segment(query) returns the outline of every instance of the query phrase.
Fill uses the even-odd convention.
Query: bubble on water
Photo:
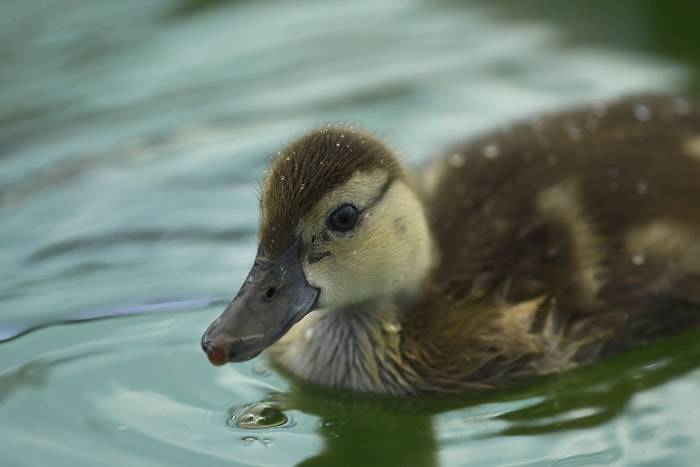
[[[279,427],[288,427],[293,425],[292,419],[285,414],[284,409],[281,403],[268,401],[249,404],[229,410],[229,415],[226,422],[231,427],[243,429],[261,429]]]
[[[319,429],[320,428],[327,428],[344,425],[342,421],[338,419],[323,419],[318,422]]]
[[[458,168],[464,166],[464,156],[461,154],[457,153],[452,155],[448,158],[448,162],[451,167]]]
[[[635,105],[634,111],[634,115],[636,119],[643,122],[648,122],[651,118],[651,111],[648,106],[643,104]]]
[[[281,175],[280,178],[281,181],[283,181],[287,178],[283,175]]]
[[[336,147],[340,147],[341,145],[341,143],[339,142],[337,142],[335,143]]]
[[[272,442],[272,438],[261,438],[253,436],[246,436],[241,439],[244,445],[251,447],[255,445],[261,445],[264,447],[268,447]]]
[[[318,427],[324,434],[332,436],[338,438],[339,436],[338,432],[338,428],[342,426],[345,423],[341,420],[337,419],[323,419],[318,422]]]
[[[245,437],[243,437],[242,440],[246,446],[250,446],[254,445],[257,441],[257,437],[247,436]]]
[[[498,145],[494,144],[488,144],[482,148],[482,152],[483,156],[487,159],[492,160],[496,158],[500,155],[500,148]]]

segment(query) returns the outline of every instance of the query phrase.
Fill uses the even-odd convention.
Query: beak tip
[[[288,330],[314,307],[318,299],[319,290],[309,285],[299,260],[300,240],[298,239],[274,259],[267,259],[259,253],[249,274],[237,295],[221,314],[207,329],[201,339],[201,346],[213,366],[221,366],[227,363],[244,362],[254,358],[284,335]],[[284,293],[277,293],[278,289]]]
[[[227,363],[226,353],[222,347],[208,342],[203,342],[202,347],[208,358],[211,364],[215,366],[221,366]]]
[[[211,364],[215,366],[222,366],[227,363],[227,360],[224,352],[216,347],[212,347],[207,353],[207,356]]]

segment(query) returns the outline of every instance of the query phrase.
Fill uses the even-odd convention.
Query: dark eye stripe
[[[388,179],[387,179],[383,186],[382,186],[378,195],[368,206],[369,207],[373,206],[375,204],[381,200],[387,192],[390,187],[394,181],[394,180],[390,178]]]
[[[388,179],[382,186],[377,196],[372,199],[372,200],[368,202],[366,206],[362,207],[360,212],[363,213],[368,209],[373,207],[380,201],[381,201],[388,191],[392,184],[396,180]]]

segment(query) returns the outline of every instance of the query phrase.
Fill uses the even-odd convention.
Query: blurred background
[[[536,112],[642,91],[696,94],[700,91],[700,2],[693,0],[459,0],[255,1],[191,0],[25,0],[4,3],[0,22],[0,465],[308,465],[358,465],[364,452],[383,465],[691,465],[700,454],[697,362],[700,349],[696,339],[682,339],[521,391],[459,401],[458,406],[392,407],[370,401],[353,411],[357,402],[318,402],[328,397],[294,386],[268,368],[264,360],[213,370],[197,346],[202,331],[237,290],[256,252],[257,184],[269,159],[293,136],[325,122],[346,121],[375,131],[413,165],[439,151],[443,145]],[[263,429],[237,426],[230,418],[247,404],[279,398],[291,400],[279,427]]]

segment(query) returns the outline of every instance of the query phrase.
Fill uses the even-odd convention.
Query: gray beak
[[[315,307],[320,290],[309,285],[300,264],[299,253],[301,243],[298,239],[276,258],[271,260],[258,255],[250,272],[237,295],[218,318],[210,325],[202,337],[201,344],[211,363],[218,366],[230,362],[239,362],[252,359],[283,336],[291,327]]]

